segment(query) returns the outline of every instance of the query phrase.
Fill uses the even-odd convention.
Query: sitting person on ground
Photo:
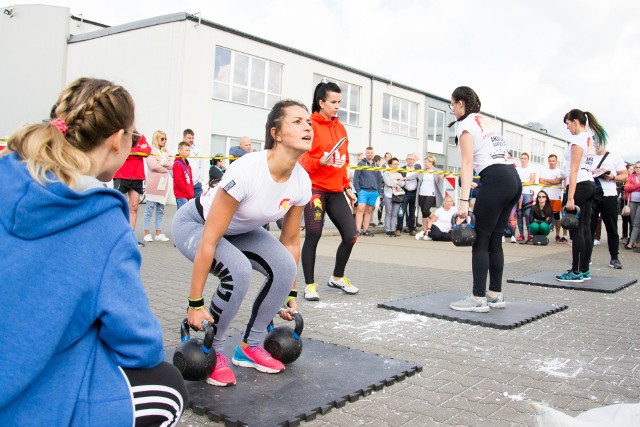
[[[0,156],[0,182],[12,184],[0,186],[1,214],[0,240],[8,250],[3,251],[0,279],[2,286],[0,336],[2,383],[0,397],[0,425],[5,426],[128,426],[176,426],[189,399],[182,376],[176,367],[166,362],[161,326],[151,310],[140,275],[141,256],[129,219],[130,206],[122,192],[105,187],[127,158],[133,145],[134,103],[127,90],[108,81],[81,77],[65,88],[52,109],[50,122],[28,125],[14,132]]]
[[[403,200],[404,190],[404,178],[399,171],[385,170],[382,175],[384,186],[383,195],[384,193],[385,221],[385,232],[387,237],[395,237],[400,236],[400,232],[396,228],[399,209]],[[390,159],[388,166],[392,169],[397,169],[399,166],[399,160],[394,157]]]
[[[446,241],[451,241],[451,230],[452,228],[451,219],[458,211],[452,207],[454,203],[451,196],[446,196],[441,207],[436,210],[429,218],[427,222],[426,232],[427,232],[426,236],[423,240]]]
[[[299,157],[311,148],[313,133],[310,119],[306,107],[297,101],[284,100],[276,103],[267,118],[266,127],[265,150],[248,154],[230,165],[219,184],[210,189],[199,198],[190,201],[176,213],[173,222],[173,238],[178,250],[194,263],[188,302],[187,317],[192,328],[200,331],[203,320],[209,320],[214,326],[213,348],[216,352],[216,365],[206,382],[212,385],[225,386],[236,384],[236,378],[222,353],[228,330],[240,308],[252,282],[253,269],[266,276],[262,286],[257,293],[241,341],[235,349],[232,361],[235,366],[254,368],[261,372],[273,374],[283,371],[285,365],[272,357],[260,344],[266,336],[266,327],[278,312],[283,319],[292,320],[291,314],[296,311],[296,278],[300,249],[300,225],[304,208],[311,198],[311,181],[308,174],[298,162]],[[209,311],[205,308],[203,291],[210,272],[221,280],[212,296]],[[263,229],[262,225],[281,218],[285,218],[279,240],[271,233]],[[280,310],[285,300],[288,308]]]
[[[551,222],[553,219],[553,209],[550,202],[548,194],[544,190],[540,190],[536,196],[536,200],[530,212],[529,221],[529,231],[534,236],[539,235],[546,236],[550,233],[551,227]]]
[[[221,179],[225,171],[225,167],[223,161],[223,155],[220,153],[214,156],[210,161],[209,178],[209,188],[214,187]]]

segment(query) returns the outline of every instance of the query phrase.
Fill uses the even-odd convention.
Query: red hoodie
[[[300,157],[299,162],[305,169],[308,173],[312,182],[312,188],[317,190],[329,192],[341,192],[350,187],[347,171],[347,167],[349,163],[348,140],[334,153],[330,164],[326,166],[320,165],[320,159],[328,154],[335,144],[342,138],[347,136],[346,130],[336,117],[330,120],[326,120],[320,113],[314,112],[311,117],[314,135],[311,149]]]
[[[192,177],[192,171],[188,161],[188,160],[176,156],[173,167],[173,182],[174,196],[177,198],[185,198],[190,200],[194,198],[194,185]]]
[[[129,155],[122,166],[114,175],[114,179],[143,180],[145,180],[144,159],[145,157],[138,155]],[[142,135],[135,146],[131,149],[130,153],[143,153],[147,155],[151,153],[151,146],[147,143],[146,138]]]

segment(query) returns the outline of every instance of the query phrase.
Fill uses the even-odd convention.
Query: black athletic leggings
[[[486,296],[486,284],[487,276],[490,276],[489,290],[496,292],[502,292],[502,278],[504,266],[504,255],[502,247],[502,234],[506,227],[513,208],[520,198],[522,190],[521,182],[515,169],[512,165],[491,165],[483,170],[480,174],[480,183],[476,190],[477,195],[474,210],[476,225],[477,238],[472,248],[472,258],[473,292],[474,296],[482,297]]]
[[[168,426],[176,426],[189,400],[188,394],[182,376],[176,367],[163,361],[160,365],[149,369],[122,369],[127,377],[133,400],[135,427]]]
[[[345,268],[350,256],[353,246],[357,239],[357,232],[354,218],[344,193],[325,192],[313,189],[310,202],[304,208],[305,230],[305,238],[301,253],[301,260],[306,284],[315,283],[315,271],[316,249],[321,236],[324,224],[325,212],[339,231],[342,239],[337,251],[333,275],[337,277],[343,277]]]
[[[593,199],[595,187],[593,181],[583,181],[577,183],[574,198],[574,203],[580,208],[581,212],[578,219],[579,225],[577,230],[570,230],[570,235],[572,242],[572,270],[575,272],[585,272],[589,270],[589,265],[593,248],[593,236],[591,232],[591,222]],[[563,206],[566,205],[569,188],[567,185],[563,200]]]

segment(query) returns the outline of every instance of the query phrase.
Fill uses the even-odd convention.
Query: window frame
[[[282,99],[282,82],[284,71],[284,64],[275,61],[222,46],[215,46],[214,56],[213,99],[220,100],[266,109],[270,109],[274,104]],[[218,50],[224,50],[230,52],[229,64],[222,64],[230,66],[226,81],[217,78],[216,72],[220,64],[216,63],[216,59],[218,56]],[[236,65],[239,61],[239,56],[247,58],[247,66],[245,74],[247,83],[234,81],[240,74],[241,69],[237,69]],[[257,87],[254,81],[254,67],[256,67],[261,64],[263,75],[261,85]],[[279,70],[279,87],[280,93],[275,92],[271,81],[270,80],[275,70]],[[234,88],[236,93],[246,92],[245,99],[241,100],[234,97]],[[262,97],[261,105],[253,101],[252,95]],[[226,97],[221,96],[221,91],[227,89]],[[274,64],[277,68],[273,68]]]
[[[387,93],[383,93],[381,127],[382,131],[412,138],[419,139],[418,128],[418,121],[420,109],[420,104],[416,102],[403,98],[398,97]],[[389,106],[385,109],[385,105],[387,98],[389,101]],[[387,110],[389,117],[385,117],[385,110]],[[407,111],[402,111],[404,106]],[[414,119],[416,123],[411,123]],[[412,113],[415,108],[415,114]],[[406,117],[406,121],[402,120]]]

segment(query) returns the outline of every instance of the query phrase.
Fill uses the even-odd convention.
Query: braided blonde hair
[[[64,120],[69,128],[65,135],[57,128],[46,123],[29,125],[17,130],[9,139],[6,149],[0,155],[3,156],[15,151],[26,162],[29,173],[40,185],[57,179],[72,188],[76,186],[81,175],[95,175],[95,165],[88,153],[98,147],[109,137],[120,130],[128,129],[134,123],[134,103],[129,93],[122,87],[105,80],[86,78],[80,78],[65,88],[51,110],[50,118]]]

